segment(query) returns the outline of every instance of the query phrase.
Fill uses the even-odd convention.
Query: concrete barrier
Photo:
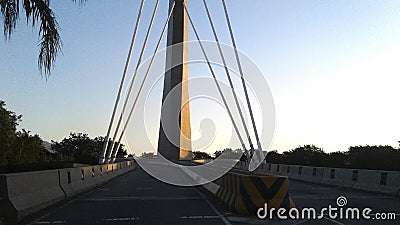
[[[99,175],[96,170],[97,170],[99,166],[91,166],[87,167],[73,168],[61,169],[59,170],[60,178],[60,185],[65,194],[67,198],[83,192],[89,190],[97,185],[95,178],[96,174],[98,177]]]
[[[353,188],[364,190],[375,192],[388,194],[393,195],[400,197],[400,172],[390,171],[385,171],[363,170],[359,170],[357,180]]]
[[[1,181],[1,188],[2,202],[0,205],[0,214],[7,220],[13,223],[16,223],[28,215],[38,211],[58,202],[66,198],[63,191],[59,185],[59,175],[57,170],[49,170],[47,171],[41,171],[18,173],[0,175]]]
[[[291,208],[295,206],[289,195],[288,189],[289,185],[289,181],[287,177],[281,176],[271,175],[253,174],[249,175],[229,172],[223,176],[221,186],[216,193],[216,197],[224,203],[229,209],[231,211],[242,214],[251,215],[255,215],[258,209],[263,207],[266,202],[269,208]]]
[[[120,162],[115,164],[118,164],[116,165],[117,167],[117,172],[119,175],[124,174],[129,167],[128,166],[128,162]]]
[[[314,167],[303,166],[294,165],[290,166],[290,171],[288,174],[289,178],[295,179],[312,182],[318,182],[318,183],[322,182],[324,172],[324,168],[316,167],[312,168]]]
[[[71,168],[63,169],[59,170],[60,176],[60,185],[65,193],[67,198],[83,192],[93,188],[93,187],[101,185],[113,178],[126,173],[127,172],[132,169],[132,164],[131,160],[126,162],[122,162],[104,165],[82,167],[78,168]]]
[[[346,187],[353,187],[356,182],[353,178],[353,174],[352,171],[354,170],[339,168],[324,168],[324,171],[323,178],[320,183],[331,185],[336,185]]]
[[[136,167],[132,161],[127,161],[107,165],[89,166],[74,168],[70,168],[55,170],[40,171],[9,174],[0,174],[0,217],[13,224],[17,223],[22,219],[29,215],[70,197],[101,185],[108,181],[133,169]]]
[[[96,184],[96,186],[99,186],[103,184],[109,180],[108,176],[107,178],[107,172],[106,174],[107,169],[107,165],[98,165],[100,166],[96,166],[94,170],[95,174],[94,180]]]
[[[347,187],[355,189],[379,193],[400,197],[400,171],[390,171],[368,170],[337,168],[316,167],[297,165],[286,165],[265,163],[255,171],[264,173],[288,176],[290,178],[320,184],[338,186]],[[245,168],[237,165],[236,168],[240,169]]]
[[[117,164],[115,163],[111,164],[108,164],[107,167],[106,176],[111,177],[109,178],[113,178],[119,175],[117,171]]]

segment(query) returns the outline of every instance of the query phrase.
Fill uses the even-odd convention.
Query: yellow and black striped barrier
[[[222,178],[223,182],[216,194],[217,198],[223,202],[231,211],[242,214],[252,215],[256,215],[257,209],[263,207],[266,202],[269,208],[284,208],[288,209],[296,206],[289,195],[288,189],[289,185],[289,181],[287,177],[261,174],[255,174],[247,175],[235,173],[228,173]]]

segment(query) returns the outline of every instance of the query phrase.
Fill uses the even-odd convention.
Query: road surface
[[[380,220],[359,220],[331,219],[326,216],[322,219],[318,220],[301,219],[297,220],[280,220],[276,218],[272,219],[261,220],[255,216],[244,216],[230,213],[211,193],[201,186],[193,187],[183,187],[167,184],[152,177],[139,168],[115,179],[107,184],[50,209],[25,224],[37,225],[44,224],[82,225],[107,224],[168,224],[175,225],[184,224],[221,225],[228,224],[239,225],[243,224],[318,225],[344,224],[348,225],[385,224],[395,225],[400,223],[400,200],[396,198],[338,187],[324,186],[294,180],[290,180],[290,195],[300,209],[306,207],[313,207],[318,210],[323,207],[336,206],[336,199],[340,196],[347,197],[347,207],[371,208],[376,212],[395,212],[397,219],[384,221]],[[182,172],[182,176],[187,175]]]

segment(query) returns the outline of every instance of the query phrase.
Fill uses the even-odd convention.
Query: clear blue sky
[[[235,35],[239,49],[252,58],[264,73],[271,87],[276,109],[276,126],[275,139],[271,149],[282,151],[304,144],[314,144],[330,151],[346,150],[350,145],[377,144],[397,146],[397,142],[400,138],[400,107],[398,103],[400,74],[400,1],[362,1],[358,0],[316,1],[305,1],[227,0]],[[86,132],[92,136],[105,135],[121,76],[137,12],[139,1],[97,1],[89,0],[84,6],[75,5],[69,1],[52,1],[51,6],[54,10],[60,26],[63,43],[63,55],[58,57],[56,66],[48,80],[41,78],[37,68],[37,30],[26,25],[25,19],[22,15],[11,41],[0,41],[0,99],[5,100],[9,109],[23,115],[21,127],[38,134],[45,140],[59,141],[71,132]],[[190,0],[189,7],[203,39],[213,40],[200,0]],[[208,0],[222,42],[230,43],[221,7],[220,1]],[[154,44],[167,12],[168,0],[161,0],[159,12],[151,39]],[[134,153],[145,151],[139,140],[133,138],[129,143]],[[144,13],[147,23],[154,1],[149,0]],[[142,25],[138,39],[143,38],[145,25]],[[194,136],[197,128],[193,127]]]

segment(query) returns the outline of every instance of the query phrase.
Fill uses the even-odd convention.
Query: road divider
[[[258,209],[263,207],[266,202],[269,208],[284,208],[288,209],[296,206],[290,197],[288,190],[289,190],[289,181],[287,177],[273,175],[251,174],[250,175],[230,172],[222,176],[222,184],[216,194],[217,198],[223,202],[228,207],[230,211],[237,213],[249,215],[255,215]]]

